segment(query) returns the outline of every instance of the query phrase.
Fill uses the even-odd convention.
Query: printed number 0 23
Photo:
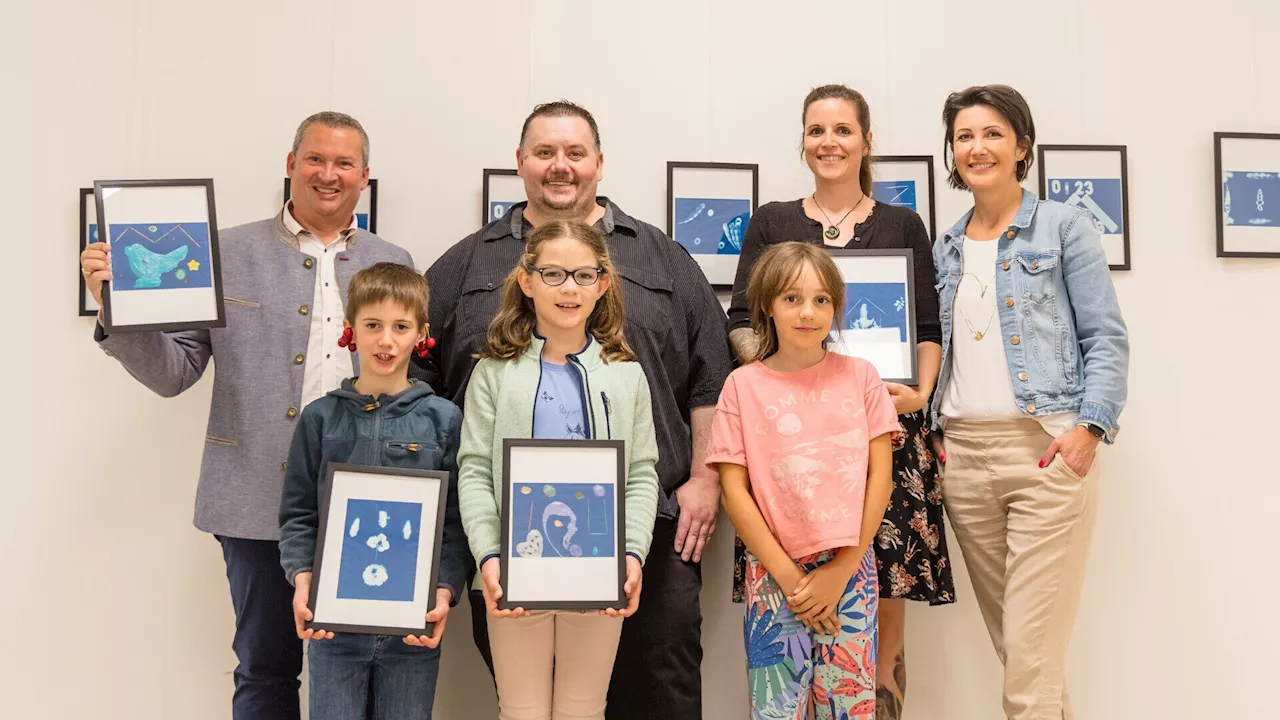
[[[1073,194],[1084,196],[1092,195],[1094,191],[1094,187],[1091,180],[1081,181],[1074,181],[1075,189]],[[1056,194],[1064,191],[1071,192],[1071,181],[1064,182],[1054,178],[1051,182],[1051,191]]]

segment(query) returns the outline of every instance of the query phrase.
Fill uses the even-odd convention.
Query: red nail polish
[[[1039,462],[1039,466],[1040,468],[1044,468],[1045,466],[1045,464],[1043,460]]]

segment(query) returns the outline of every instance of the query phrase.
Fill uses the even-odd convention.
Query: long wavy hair
[[[538,227],[528,237],[523,255],[517,265],[506,277],[500,306],[488,329],[485,345],[474,357],[512,360],[519,357],[531,344],[536,326],[536,313],[532,299],[525,295],[520,285],[521,275],[533,273],[543,246],[548,242],[566,238],[578,241],[592,250],[598,266],[604,268],[604,276],[610,279],[609,287],[598,300],[587,322],[587,330],[602,347],[602,356],[605,361],[636,361],[637,357],[623,337],[625,310],[621,281],[611,260],[604,237],[590,225],[576,220],[552,220]],[[572,277],[564,282],[574,282]]]
[[[845,289],[841,273],[829,254],[823,247],[800,241],[787,241],[770,246],[754,264],[747,287],[747,305],[751,326],[757,340],[755,351],[747,362],[761,361],[779,351],[779,338],[770,313],[775,301],[792,286],[807,265],[813,269],[833,303],[833,326],[842,319],[845,299]]]

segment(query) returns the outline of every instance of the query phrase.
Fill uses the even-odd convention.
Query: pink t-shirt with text
[[[706,462],[713,470],[720,462],[746,466],[752,494],[768,526],[785,551],[795,560],[823,550],[859,545],[871,439],[900,429],[893,402],[874,367],[864,360],[828,351],[822,361],[807,369],[778,373],[759,361],[732,371],[720,394]]]

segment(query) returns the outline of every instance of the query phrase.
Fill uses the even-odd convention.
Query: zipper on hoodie
[[[581,385],[584,416],[584,421],[587,425],[586,437],[589,439],[595,439],[595,426],[594,407],[590,400],[590,393],[589,380],[585,368],[575,356],[571,355],[567,358],[574,367],[578,370]]]
[[[607,435],[607,439],[612,439],[611,430],[611,403],[605,391],[601,391],[600,394],[605,412]]]
[[[386,444],[387,449],[400,449],[415,453],[419,452],[420,448],[419,443],[390,442]]]

